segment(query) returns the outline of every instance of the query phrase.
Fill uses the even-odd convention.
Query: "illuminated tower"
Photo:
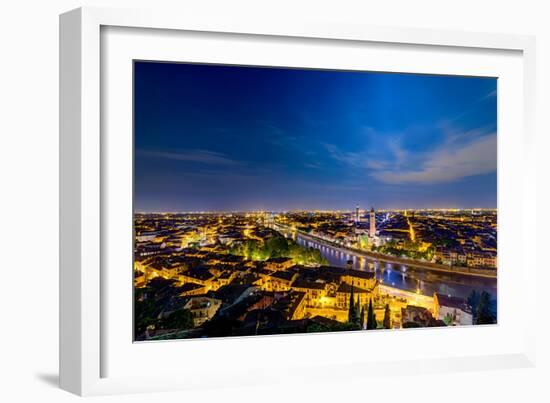
[[[357,224],[360,220],[359,207],[357,204],[355,212],[355,222],[357,222]]]
[[[370,214],[370,223],[369,236],[374,238],[376,231],[375,212],[373,208],[374,207],[371,207]]]

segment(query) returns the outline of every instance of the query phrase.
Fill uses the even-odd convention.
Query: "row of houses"
[[[452,250],[448,249],[439,248],[435,250],[434,259],[443,263],[444,264],[455,265],[459,265],[471,267],[476,267],[497,268],[497,255],[495,251],[468,251],[461,248],[453,249]]]

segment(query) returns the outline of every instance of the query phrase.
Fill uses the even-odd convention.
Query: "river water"
[[[377,279],[383,284],[407,291],[419,292],[432,297],[434,292],[465,298],[474,290],[479,293],[484,290],[491,294],[492,299],[496,299],[497,291],[497,279],[480,278],[457,274],[437,273],[407,265],[386,263],[356,255],[352,252],[348,252],[307,239],[297,234],[295,240],[300,246],[318,249],[331,266],[340,267],[346,267],[348,261],[352,260],[354,269],[375,271]]]

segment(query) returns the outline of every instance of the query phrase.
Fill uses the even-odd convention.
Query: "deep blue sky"
[[[316,209],[353,209],[355,205],[379,208],[496,207],[496,79],[385,73],[330,71],[144,62],[135,62],[135,211],[208,211]]]

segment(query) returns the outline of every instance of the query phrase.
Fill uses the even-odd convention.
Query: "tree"
[[[242,256],[257,261],[264,261],[271,258],[281,257],[285,257],[293,259],[294,263],[298,264],[315,265],[328,265],[327,260],[322,257],[320,251],[314,248],[306,248],[299,245],[295,242],[280,236],[274,236],[265,242],[261,242],[256,240],[248,240],[233,246],[228,249],[228,253],[235,255]]]
[[[391,327],[391,310],[390,312],[389,304],[386,304],[385,309],[383,324],[383,327],[386,329],[390,329]]]
[[[363,329],[365,321],[365,315],[364,306],[365,305],[361,306],[360,317],[359,323],[361,328],[362,329]]]
[[[476,319],[476,324],[494,324],[494,318],[492,314],[490,308],[490,295],[487,291],[483,291],[480,296],[479,301],[477,308]]]
[[[266,248],[269,253],[269,257],[282,257],[287,256],[289,251],[288,244],[287,240],[283,237],[271,237],[266,243]]]
[[[377,328],[376,316],[375,316],[372,303],[372,297],[369,301],[369,303],[367,315],[367,330],[372,330]]]
[[[354,323],[348,323],[339,323],[324,325],[313,323],[309,324],[306,329],[306,332],[329,332],[346,331],[361,330],[358,324]]]
[[[194,324],[192,315],[190,311],[185,309],[181,309],[171,313],[167,318],[164,318],[161,322],[161,326],[166,329],[173,329],[184,330],[188,329],[193,328]]]
[[[376,316],[376,315],[373,311],[372,320],[372,327],[373,325],[372,329],[376,329],[378,328],[378,324]]]
[[[480,299],[480,296],[474,289],[470,294],[467,299],[467,302],[471,310],[474,317],[474,323],[475,323],[477,316],[477,310]]]
[[[349,302],[348,317],[348,322],[351,323],[355,323],[356,321],[356,314],[354,298],[354,290],[353,285],[352,283],[351,289]]]
[[[154,300],[151,298],[147,299],[141,300],[136,299],[134,305],[135,318],[134,323],[134,330],[136,337],[143,335],[147,327],[155,323],[155,307]]]

